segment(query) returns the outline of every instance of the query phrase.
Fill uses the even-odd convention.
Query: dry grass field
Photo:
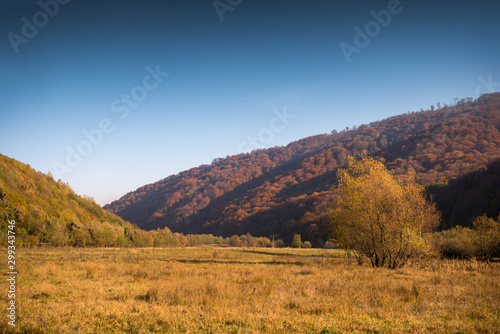
[[[377,269],[348,262],[342,252],[334,250],[300,249],[225,248],[202,247],[167,249],[18,249],[16,258],[18,274],[16,333],[342,333],[346,332],[381,333],[495,333],[500,327],[500,266],[467,261],[437,261],[396,270]],[[2,304],[7,305],[7,283],[3,279],[0,287]],[[12,332],[4,315],[0,327],[0,332]],[[6,259],[0,268],[7,273]]]

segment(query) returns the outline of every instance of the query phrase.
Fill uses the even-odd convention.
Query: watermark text
[[[15,231],[14,231],[16,222],[12,220],[8,222],[7,234],[8,246],[8,264],[7,262],[8,269],[7,276],[7,280],[9,284],[7,313],[8,323],[11,326],[15,326],[16,316],[16,280],[17,276],[15,259],[16,251],[15,245],[16,237]]]
[[[46,26],[51,18],[53,18],[59,13],[60,5],[67,5],[71,0],[41,0],[37,2],[41,9],[32,15],[31,20],[24,16],[21,19],[22,24],[20,34],[8,32],[7,37],[15,53],[19,53],[19,48],[21,44],[28,44],[31,39],[35,38],[38,34],[40,29]]]

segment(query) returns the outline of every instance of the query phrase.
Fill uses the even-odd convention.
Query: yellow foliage
[[[347,169],[340,169],[337,175],[338,181],[338,192],[336,202],[336,207],[332,210],[331,217],[338,242],[369,258],[373,266],[387,266],[391,268],[396,268],[402,266],[412,257],[426,253],[427,248],[421,234],[435,228],[439,221],[439,215],[434,206],[429,203],[424,196],[421,188],[411,181],[400,181],[391,175],[384,165],[369,157],[364,157],[358,160],[349,156],[347,163]]]

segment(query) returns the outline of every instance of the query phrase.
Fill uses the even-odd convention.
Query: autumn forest
[[[306,138],[282,147],[256,150],[251,153],[214,159],[212,163],[188,170],[140,188],[105,206],[104,210],[90,198],[76,195],[70,186],[3,155],[0,164],[0,214],[4,219],[15,219],[18,223],[19,242],[25,246],[47,245],[60,246],[181,246],[203,244],[226,244],[238,246],[257,246],[294,245],[294,238],[300,237],[298,245],[313,247],[331,247],[335,245],[330,214],[337,189],[338,172],[344,168],[349,157],[369,156],[386,166],[392,175],[410,177],[422,188],[428,200],[436,204],[440,214],[439,231],[458,227],[471,228],[475,219],[483,215],[496,220],[500,211],[500,93],[484,95],[476,100],[465,99],[439,109],[411,112],[341,131]],[[457,253],[471,255],[471,250]]]
[[[325,244],[331,233],[327,217],[328,208],[336,185],[336,171],[345,165],[347,157],[366,154],[385,164],[395,175],[414,175],[418,184],[427,187],[428,194],[434,198],[443,214],[441,229],[457,225],[470,226],[474,218],[484,213],[496,219],[500,211],[500,195],[497,190],[499,172],[496,160],[500,158],[500,93],[481,96],[476,101],[470,98],[457,101],[452,105],[433,110],[410,112],[350,129],[306,138],[280,147],[216,159],[209,165],[200,166],[137,189],[104,208],[146,230],[167,227],[173,231],[184,233],[209,233],[226,237],[249,233],[265,237],[276,235],[290,242],[295,233],[319,247]],[[471,178],[481,179],[480,184],[463,181]],[[467,188],[467,195],[453,197],[450,193],[459,194]]]

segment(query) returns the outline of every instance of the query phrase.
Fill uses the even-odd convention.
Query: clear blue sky
[[[251,150],[248,136],[255,136],[260,147],[282,146],[300,138],[373,121],[465,97],[500,89],[500,3],[496,1],[430,1],[422,0],[358,1],[304,0],[300,1],[246,0],[219,1],[217,11],[212,0],[144,1],[107,1],[61,0],[57,12],[53,0],[42,0],[52,15],[45,14],[37,1],[3,1],[0,5],[0,125],[0,153],[30,164],[33,168],[59,176],[79,193],[94,197],[101,204],[105,204],[136,188],[198,165],[210,163],[212,159]],[[348,63],[340,44],[355,46],[355,26],[365,32],[368,23],[370,43],[358,36],[358,48]],[[390,23],[381,13],[382,24],[369,24],[376,19],[370,11],[391,13]],[[68,149],[88,154],[67,164]],[[275,117],[285,111],[294,116],[284,121]],[[84,129],[94,135],[92,144],[84,135]],[[168,74],[152,76],[157,69]],[[102,137],[94,130],[101,125]],[[485,86],[490,77],[494,83]]]

